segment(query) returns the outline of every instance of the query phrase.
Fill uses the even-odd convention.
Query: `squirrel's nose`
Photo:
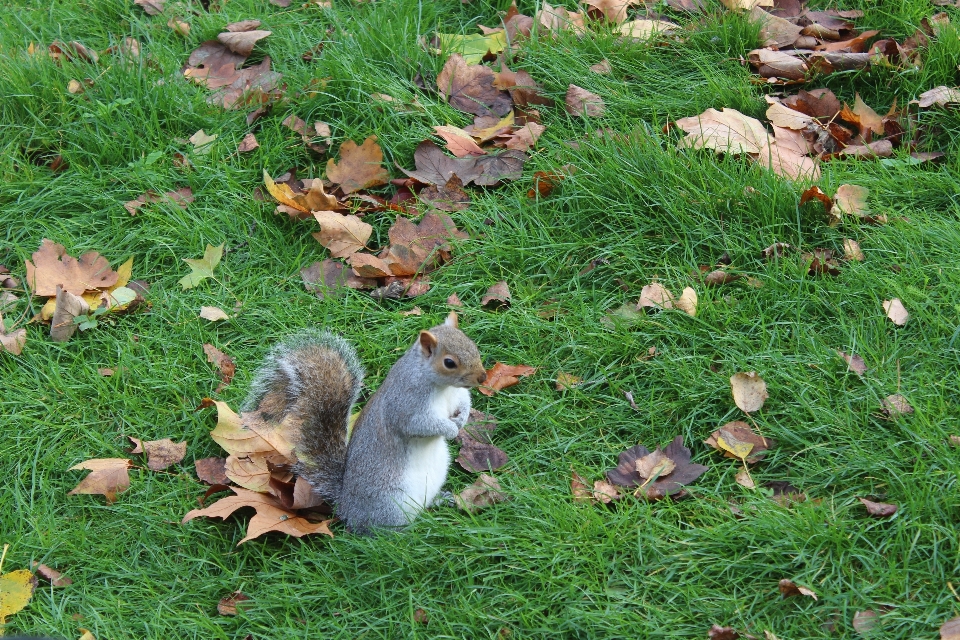
[[[478,384],[482,384],[487,379],[487,375],[486,372],[481,371],[477,376],[477,378]]]

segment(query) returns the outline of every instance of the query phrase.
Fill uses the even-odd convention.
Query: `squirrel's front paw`
[[[440,491],[435,497],[430,506],[433,507],[451,507],[456,505],[454,495],[449,491]]]
[[[469,418],[469,410],[460,409],[450,417],[451,421],[456,425],[458,430],[466,425]]]

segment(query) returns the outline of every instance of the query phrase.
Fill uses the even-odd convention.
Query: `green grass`
[[[126,1],[8,4],[0,13],[0,261],[22,278],[24,262],[46,236],[75,255],[96,249],[115,265],[134,255],[134,276],[151,282],[150,307],[57,345],[33,324],[23,356],[0,355],[0,543],[11,543],[5,571],[37,561],[62,569],[75,582],[65,590],[40,586],[28,608],[10,619],[11,630],[75,637],[86,627],[101,640],[139,638],[490,637],[633,638],[703,638],[714,622],[781,638],[855,637],[850,620],[857,609],[883,612],[881,638],[930,638],[960,607],[947,582],[959,578],[960,451],[945,444],[958,425],[960,354],[960,224],[960,117],[957,110],[923,112],[923,149],[947,151],[946,164],[893,168],[874,162],[825,163],[820,184],[829,194],[845,182],[869,187],[871,209],[891,217],[889,225],[828,227],[814,206],[798,207],[800,188],[741,160],[679,150],[662,125],[714,106],[763,115],[763,95],[737,60],[758,43],[754,27],[718,9],[702,18],[683,44],[655,47],[619,43],[608,35],[533,39],[517,62],[560,101],[570,81],[603,95],[609,112],[600,122],[583,122],[556,108],[543,110],[546,132],[521,181],[475,194],[474,205],[454,218],[471,235],[421,299],[380,303],[357,291],[323,303],[303,289],[298,270],[327,254],[309,235],[315,225],[272,215],[273,204],[253,198],[263,170],[320,176],[326,159],[311,155],[280,122],[288,114],[331,123],[336,143],[377,134],[387,162],[412,167],[412,151],[436,124],[468,125],[468,118],[414,87],[416,71],[438,72],[443,61],[422,50],[417,37],[495,24],[506,2],[334,1],[335,11],[232,0],[209,14],[193,3],[187,39]],[[237,378],[217,396],[237,408],[255,366],[272,341],[305,326],[329,326],[353,337],[375,387],[416,331],[441,320],[454,290],[465,303],[461,323],[486,360],[538,366],[538,374],[491,398],[474,395],[475,406],[499,417],[498,442],[512,460],[498,475],[511,500],[473,516],[448,508],[429,512],[401,535],[294,539],[270,536],[237,547],[246,519],[179,521],[205,490],[193,476],[192,460],[223,453],[208,436],[215,419],[193,408],[220,383],[201,349],[209,341],[236,359]],[[257,46],[284,75],[289,100],[253,126],[262,147],[241,157],[231,151],[248,130],[243,113],[217,109],[178,71],[192,50],[230,21],[258,17],[273,34]],[[630,445],[663,446],[678,433],[708,470],[683,501],[650,504],[628,500],[613,510],[571,502],[569,468],[595,479]],[[729,396],[729,375],[755,369],[766,379],[771,393],[756,422],[779,446],[753,472],[756,481],[789,480],[811,499],[787,509],[734,483],[737,467],[700,443],[724,422],[742,417]],[[918,72],[883,70],[826,77],[825,84],[850,103],[858,91],[879,113],[939,84],[956,85],[960,46],[952,29],[931,45]],[[126,436],[188,440],[188,457],[169,474],[133,471],[131,489],[108,507],[100,496],[66,496],[83,475],[66,469],[87,458],[125,456]],[[764,262],[760,251],[773,242],[840,249],[845,236],[860,241],[867,260],[846,265],[838,277],[809,277],[796,259]],[[697,318],[673,312],[606,324],[606,312],[631,300],[655,277],[674,291],[694,285],[701,300]],[[25,49],[75,39],[100,51],[128,36],[139,39],[148,64],[56,63]],[[903,39],[933,10],[926,0],[883,3],[853,0],[832,5],[868,11],[860,25]],[[215,281],[184,292],[176,282],[208,242],[228,247]],[[705,289],[690,274],[728,251],[735,269],[764,283]],[[154,204],[131,218],[121,205],[149,189],[160,192],[190,185],[197,198],[187,209]],[[580,170],[547,199],[527,199],[531,174],[570,163]],[[219,137],[209,155],[192,157],[192,170],[175,167],[171,155],[200,127]],[[501,278],[509,282],[514,304],[502,313],[479,309],[483,291]],[[917,411],[898,421],[881,419],[880,400],[900,389]],[[216,615],[216,601],[236,589],[252,597],[252,606],[235,619]],[[901,505],[892,520],[870,520],[856,498],[864,495]],[[384,111],[368,99],[373,92],[422,103],[422,113]],[[901,297],[912,318],[900,329],[884,317],[881,301]],[[846,370],[835,349],[860,352],[871,370],[861,379]],[[820,599],[778,597],[781,577],[813,588]],[[196,318],[202,304],[234,312],[237,318],[216,325]],[[558,394],[552,381],[560,370],[584,377],[582,387]],[[95,85],[80,96],[66,93],[67,81],[90,77]],[[474,478],[454,467],[448,485],[457,491]],[[630,135],[626,142],[590,135],[600,126]],[[380,215],[372,244],[385,241],[391,216]],[[598,77],[587,68],[607,57],[615,73]],[[60,153],[70,169],[53,174],[43,165]],[[324,52],[308,64],[300,56],[323,38]],[[319,93],[300,95],[317,78],[330,79]],[[26,296],[8,318],[28,316]],[[597,257],[608,261],[582,276],[580,270]],[[100,366],[124,370],[109,379],[97,374]],[[416,303],[425,316],[401,316]],[[413,621],[422,607],[430,623]],[[820,626],[836,618],[833,635]]]

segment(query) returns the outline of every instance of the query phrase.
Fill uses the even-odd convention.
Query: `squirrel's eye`
[[[457,364],[455,360],[451,358],[447,357],[443,361],[444,366],[448,369],[452,369],[456,368]]]

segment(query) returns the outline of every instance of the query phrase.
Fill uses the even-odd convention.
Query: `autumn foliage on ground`
[[[9,477],[0,490],[0,633],[31,632],[81,638],[342,636],[383,635],[774,638],[815,637],[960,637],[955,491],[960,435],[953,416],[958,393],[956,245],[960,118],[958,4],[949,0],[911,0],[884,7],[865,1],[711,0],[515,2],[128,0],[85,6],[68,0],[51,7],[0,10],[0,172],[0,379],[4,433],[0,460]],[[253,370],[272,342],[305,326],[326,326],[355,342],[368,372],[362,404],[415,335],[452,311],[479,346],[489,373],[468,423],[451,445],[450,505],[431,510],[400,536],[353,537],[295,472],[298,425],[240,408]]]

